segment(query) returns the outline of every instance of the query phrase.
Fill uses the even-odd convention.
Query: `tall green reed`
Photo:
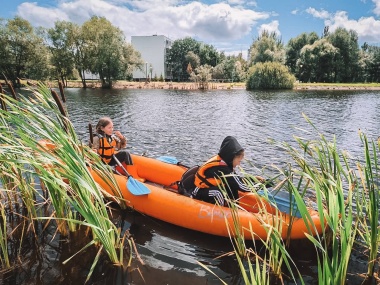
[[[3,203],[0,203],[0,263],[2,268],[5,269],[9,269],[11,265],[10,262],[9,258],[8,245],[8,236],[7,232],[8,232],[7,222],[7,218],[5,210]]]
[[[379,237],[379,223],[378,208],[379,204],[377,182],[377,158],[376,153],[370,158],[367,144],[365,143],[366,166],[355,170],[349,153],[339,151],[335,139],[329,142],[322,133],[318,133],[318,140],[308,140],[295,136],[298,148],[286,143],[281,144],[295,162],[295,166],[290,165],[280,172],[286,182],[282,186],[294,196],[298,210],[308,228],[306,235],[316,249],[318,266],[318,283],[322,285],[331,284],[346,284],[347,272],[350,258],[359,233],[370,249],[369,258],[369,266],[367,276],[373,274],[372,267],[378,255]],[[269,257],[262,258],[274,274],[277,268],[273,264],[281,264],[281,258],[287,255],[286,246],[276,234],[270,236],[269,241],[262,241],[270,253]],[[313,203],[319,213],[322,226],[325,230],[319,235],[313,227],[313,223],[307,208],[305,197],[305,194],[314,193]],[[256,275],[257,279],[248,277],[245,266],[241,266],[242,273],[246,284],[267,284],[267,277],[262,278],[265,274],[264,270],[254,272],[249,264],[250,276]],[[362,184],[366,186],[360,187],[356,172],[362,173]],[[239,255],[237,250],[238,264],[243,264]],[[299,272],[299,282],[304,283]],[[316,129],[306,116],[305,119]],[[269,230],[276,232],[276,226]],[[356,208],[355,202],[361,201]],[[362,219],[364,210],[366,219]],[[359,224],[361,229],[367,229],[359,232]],[[288,262],[287,267],[291,270]]]
[[[362,191],[358,191],[357,200],[357,212],[360,225],[358,232],[364,244],[368,250],[368,262],[367,279],[373,278],[376,261],[379,254],[380,240],[380,229],[379,220],[380,216],[379,212],[380,198],[380,194],[379,185],[380,181],[379,172],[379,163],[377,154],[380,147],[380,142],[369,142],[367,136],[360,132],[360,136],[364,149],[364,166],[359,162],[357,162],[358,175],[360,179],[359,181]]]
[[[324,227],[329,230],[323,232],[321,236],[308,236],[316,248],[318,255],[318,283],[322,285],[345,284],[348,265],[357,234],[358,222],[354,218],[353,197],[356,186],[356,182],[355,175],[351,168],[348,154],[344,152],[339,152],[335,139],[330,143],[323,135],[319,133],[319,140],[307,140],[297,137],[295,139],[301,150],[301,152],[287,144],[284,144],[289,153],[297,164],[299,169],[294,168],[294,174],[305,179],[310,187],[315,193],[318,212],[321,216],[321,221]],[[309,122],[313,126],[309,119],[305,117]]]
[[[54,211],[50,217],[41,217],[31,216],[32,219],[57,220],[58,228],[62,235],[68,235],[67,226],[69,231],[75,230],[76,225],[90,227],[93,239],[86,247],[93,245],[100,245],[98,255],[94,261],[94,267],[102,251],[106,252],[111,261],[116,264],[123,264],[123,254],[125,238],[120,236],[120,231],[109,219],[107,206],[104,200],[104,192],[93,179],[89,171],[90,164],[115,190],[114,200],[125,206],[121,193],[109,167],[101,163],[100,159],[87,147],[80,142],[67,116],[63,114],[52,97],[49,89],[40,84],[38,90],[33,90],[33,94],[27,98],[21,97],[17,100],[8,96],[4,95],[3,100],[8,110],[1,110],[0,117],[3,123],[1,127],[4,131],[0,135],[0,143],[6,146],[0,153],[0,162],[12,165],[17,171],[20,180],[28,174],[38,176],[49,194],[48,203],[52,203]],[[24,195],[29,211],[33,212],[35,199],[29,195]],[[52,142],[53,148],[38,143],[42,140]],[[25,184],[19,181],[18,188],[23,189]],[[81,217],[78,221],[76,213],[79,213]],[[25,165],[31,166],[25,169]]]
[[[296,277],[292,271],[297,271],[300,284],[304,284],[302,278],[291,257],[287,250],[287,246],[282,238],[283,224],[282,214],[278,209],[274,213],[267,210],[265,199],[269,201],[267,188],[253,176],[246,173],[242,170],[247,184],[254,194],[259,189],[263,189],[264,193],[262,203],[258,202],[258,214],[252,214],[254,218],[258,219],[267,234],[266,239],[258,237],[254,228],[243,229],[239,220],[239,210],[247,211],[238,205],[239,201],[233,201],[227,197],[227,186],[221,186],[221,189],[224,194],[227,204],[230,209],[232,218],[232,226],[225,216],[226,225],[230,233],[229,235],[245,284],[269,284],[275,279],[283,284],[283,264],[286,267],[292,279],[296,282]],[[246,247],[243,231],[247,231],[251,234],[251,238],[254,242],[255,247],[254,249]],[[263,257],[261,257],[256,246],[255,240],[259,240],[262,248],[265,252]]]

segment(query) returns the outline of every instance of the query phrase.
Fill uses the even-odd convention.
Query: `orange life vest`
[[[196,187],[202,188],[206,188],[220,185],[222,182],[220,178],[216,177],[206,177],[205,172],[208,169],[212,167],[221,166],[227,166],[227,165],[218,154],[210,159],[204,164],[199,168],[195,176],[195,180],[194,183]]]
[[[99,146],[98,153],[101,157],[102,161],[107,164],[111,161],[113,155],[114,155],[117,144],[116,140],[111,137],[111,141],[109,142],[106,136],[104,136],[98,135],[99,139]]]

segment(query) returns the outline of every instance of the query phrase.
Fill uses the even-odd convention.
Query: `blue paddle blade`
[[[133,177],[129,176],[127,182],[127,189],[134,195],[145,195],[150,193],[150,191],[148,187],[142,183],[136,180]]]
[[[278,192],[274,195],[268,192],[268,198],[270,202],[278,208],[278,210],[284,213],[300,218],[302,217],[298,209],[297,204],[294,197],[292,195],[291,198],[288,192]],[[262,196],[265,196],[264,191],[260,190],[259,192],[258,190],[258,194]]]
[[[175,164],[176,166],[179,162],[175,157],[171,156],[161,156],[156,159],[170,164]]]

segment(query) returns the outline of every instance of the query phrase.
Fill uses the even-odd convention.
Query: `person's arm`
[[[240,190],[245,192],[249,192],[251,191],[249,187],[243,182],[242,177],[237,174],[228,167],[227,166],[222,168],[220,166],[218,169],[215,173],[216,178],[218,176],[224,181],[227,183],[229,188],[237,195],[237,191]]]
[[[231,189],[235,189],[246,192],[251,192],[251,190],[247,184],[245,183],[244,182],[241,176],[240,176],[234,172],[227,176],[227,182]]]
[[[120,138],[119,147],[119,149],[126,148],[127,142],[127,141],[126,137],[122,136],[124,137]]]
[[[93,143],[91,148],[97,153],[98,153],[99,145],[99,138],[98,136],[94,136],[93,139]]]
[[[120,131],[115,131],[114,135],[118,138],[117,143],[117,149],[121,149],[126,147],[127,143],[127,141],[126,137],[122,135]]]

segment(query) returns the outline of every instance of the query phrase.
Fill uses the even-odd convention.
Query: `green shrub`
[[[286,66],[280,63],[276,62],[267,62],[263,63],[258,63],[252,66],[249,71],[247,80],[246,85],[246,90],[257,89],[292,89],[296,78],[290,72]]]

